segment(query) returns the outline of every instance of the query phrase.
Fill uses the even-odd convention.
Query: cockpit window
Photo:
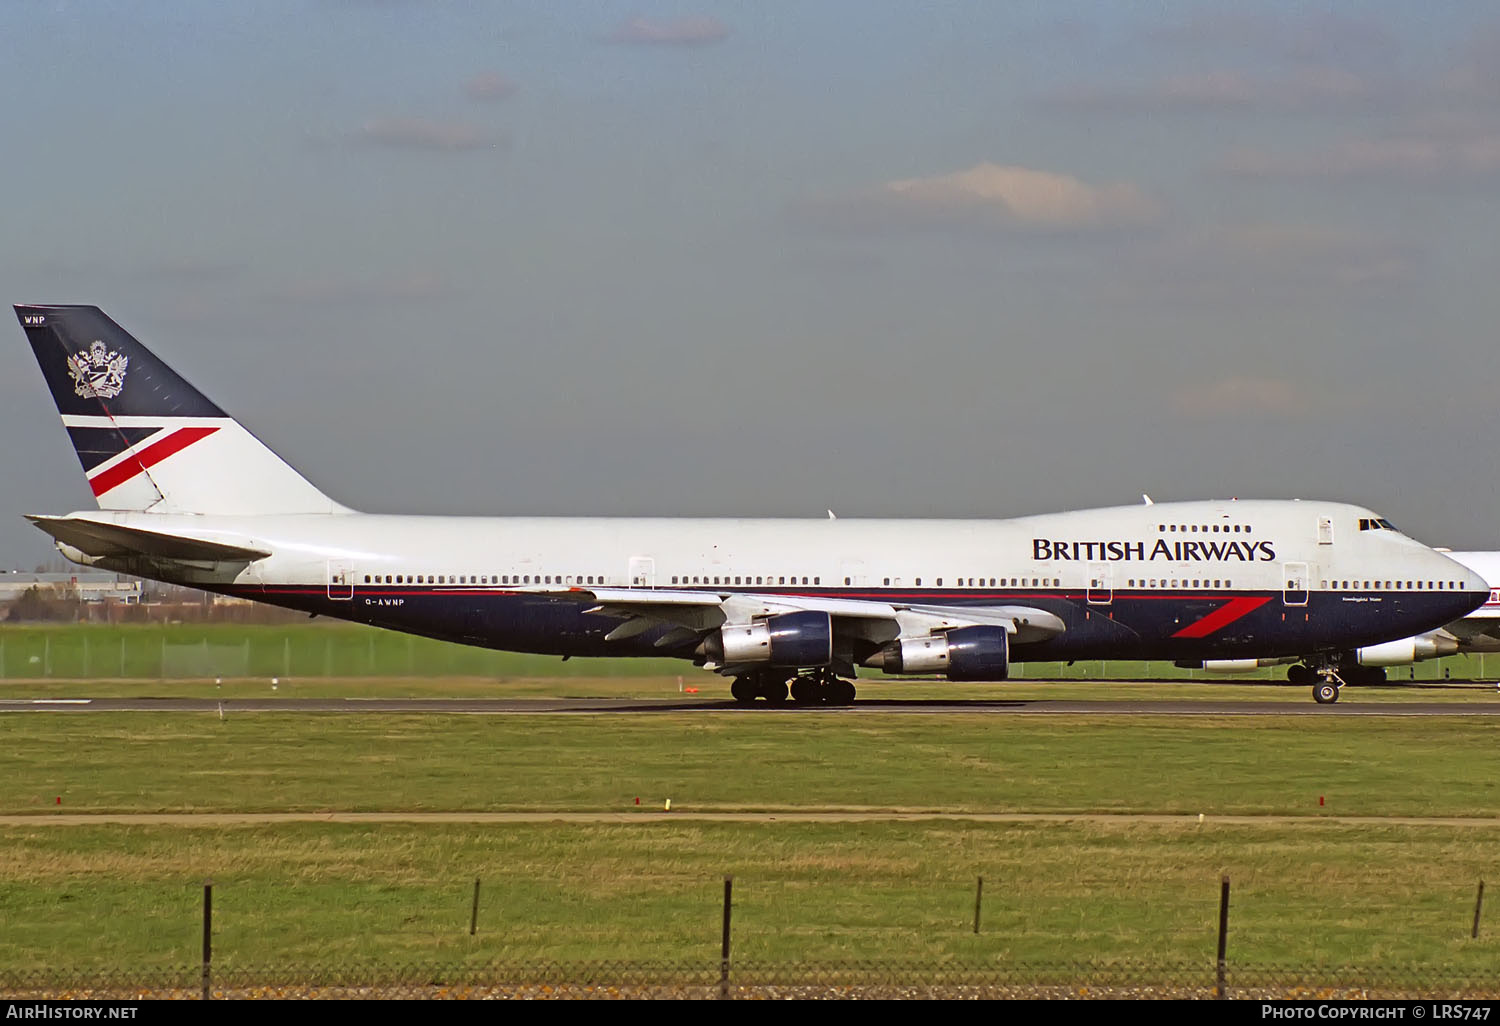
[[[1359,518],[1359,530],[1363,531],[1370,530],[1397,530],[1393,523],[1386,519],[1382,518]]]

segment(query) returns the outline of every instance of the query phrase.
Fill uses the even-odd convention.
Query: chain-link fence
[[[581,962],[565,963],[454,965],[413,964],[251,967],[185,967],[178,969],[0,971],[0,995],[12,999],[132,1000],[137,999],[704,999],[1212,999],[1218,997],[1219,971],[1215,963],[1174,964],[1128,962],[1053,964],[989,964],[880,962],[816,963],[675,963]],[[1243,1000],[1500,999],[1500,971],[1483,975],[1456,973],[1439,967],[1374,967],[1230,965],[1224,969],[1224,997]]]

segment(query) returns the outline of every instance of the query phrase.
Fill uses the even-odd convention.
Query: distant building
[[[132,604],[141,601],[142,581],[107,572],[89,571],[40,573],[11,570],[0,572],[0,604],[12,602],[34,587],[45,597],[55,599],[74,599],[88,603],[109,602]]]

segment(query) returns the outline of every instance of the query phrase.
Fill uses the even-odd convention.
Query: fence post
[[[1478,885],[1471,938],[1477,939],[1480,921],[1482,902],[1484,890],[1484,883],[1481,878]]]
[[[1225,874],[1221,879],[1221,893],[1219,917],[1215,998],[1222,1000],[1227,998],[1226,989],[1226,957],[1230,878]]]
[[[473,902],[472,902],[470,935],[475,936],[477,928],[477,915],[479,904],[480,878],[476,878],[474,882]]]
[[[977,879],[973,933],[978,935],[980,931],[980,920],[983,879],[981,875]]]
[[[732,876],[726,875],[724,879],[724,891],[722,925],[720,991],[719,998],[723,1000],[729,999],[730,993],[729,983],[730,961],[730,931],[732,900]]]
[[[211,999],[211,931],[212,909],[212,878],[205,880],[203,894],[203,913],[201,994],[204,1001]]]

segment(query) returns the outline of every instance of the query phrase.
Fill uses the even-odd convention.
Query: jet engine
[[[1356,660],[1360,666],[1380,667],[1404,665],[1427,659],[1442,657],[1456,653],[1459,647],[1457,639],[1444,632],[1434,632],[1427,634],[1356,649]]]
[[[818,611],[800,611],[773,616],[747,624],[726,625],[706,639],[700,651],[711,660],[724,665],[755,664],[792,668],[824,666],[832,662],[832,631],[830,614]]]
[[[877,666],[887,673],[945,673],[950,680],[964,682],[1003,680],[1007,678],[1009,665],[1009,633],[1004,627],[978,625],[954,629],[925,637],[902,639],[891,643],[866,661],[867,665]]]

